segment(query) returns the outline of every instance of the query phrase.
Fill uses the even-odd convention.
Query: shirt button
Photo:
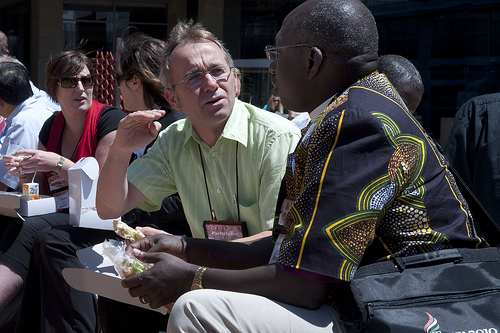
[[[212,152],[211,155],[213,157],[215,157],[216,153],[214,152]]]
[[[217,193],[219,194],[223,192],[222,191],[219,187],[219,189],[217,189]]]

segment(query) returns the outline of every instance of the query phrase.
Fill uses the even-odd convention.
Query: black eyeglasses
[[[90,76],[76,77],[78,76],[67,76],[65,77],[61,77],[58,79],[58,83],[61,87],[66,88],[74,88],[78,85],[78,81],[82,83],[83,87],[92,87],[94,83],[94,77]]]
[[[186,87],[192,87],[196,86],[201,85],[204,80],[206,74],[208,73],[218,82],[224,80],[228,80],[231,70],[235,67],[231,67],[226,65],[220,65],[213,68],[207,71],[203,72],[196,72],[189,75],[185,76],[183,80],[182,80],[176,84],[172,85],[172,89],[181,84],[182,84]]]
[[[312,47],[316,47],[310,44],[305,44],[303,43],[301,44],[290,45],[286,46],[276,47],[272,45],[266,45],[265,47],[265,51],[267,59],[271,62],[275,62],[278,58],[279,54],[278,50],[283,49],[297,47],[305,46]]]

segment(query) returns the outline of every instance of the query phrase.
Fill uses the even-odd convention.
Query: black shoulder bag
[[[350,289],[362,318],[357,324],[358,332],[445,333],[500,333],[500,249],[498,245],[500,241],[500,228],[485,210],[451,165],[448,165],[459,187],[468,204],[476,224],[491,247],[480,249],[447,249],[404,257],[398,257],[391,261],[379,262],[362,266],[358,269],[350,283]]]

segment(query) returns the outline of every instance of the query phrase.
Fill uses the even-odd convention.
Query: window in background
[[[166,1],[162,0],[151,0],[136,2],[138,1],[109,0],[105,1],[101,0],[86,1],[74,0],[65,0],[63,10],[63,45],[66,47],[72,47],[77,46],[80,41],[86,40],[85,49],[91,51],[108,51],[115,52],[117,39],[121,37],[122,33],[126,27],[133,26],[138,30],[160,39],[166,39],[168,36],[168,5]]]

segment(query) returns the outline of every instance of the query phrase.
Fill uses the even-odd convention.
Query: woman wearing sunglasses
[[[77,250],[103,242],[106,239],[118,238],[113,231],[58,226],[39,233],[33,243],[33,252],[26,284],[26,291],[22,300],[20,315],[16,329],[23,332],[91,332],[97,325],[95,299],[92,294],[79,291],[68,286],[62,275],[62,270],[66,267],[79,268],[83,267],[76,255]],[[177,120],[187,117],[183,112],[172,110],[164,95],[164,87],[159,78],[161,64],[166,48],[165,42],[142,33],[135,33],[126,38],[118,45],[117,56],[119,63],[116,77],[122,100],[122,109],[127,113],[155,109],[166,110],[165,115],[158,120],[164,128]],[[99,318],[101,323],[100,332],[127,332],[132,331],[149,332],[165,330],[165,318],[162,314],[133,306],[123,306],[119,303],[99,297]],[[121,219],[134,222],[138,225],[154,224],[165,231],[177,234],[191,234],[178,195],[164,198],[162,208],[158,211],[148,213],[135,208]],[[133,158],[140,158],[150,145],[135,152]],[[127,315],[142,319],[138,321],[123,321]]]
[[[56,113],[46,121],[40,133],[40,139],[39,150],[22,150],[17,152],[7,165],[10,173],[20,178],[22,182],[30,182],[36,172],[35,179],[39,180],[41,191],[53,195],[56,199],[58,211],[68,208],[67,191],[67,170],[82,157],[95,156],[100,166],[104,164],[109,148],[114,138],[118,122],[123,117],[123,113],[115,107],[102,104],[93,99],[95,80],[95,72],[91,60],[85,55],[78,51],[66,51],[58,54],[51,59],[46,67],[46,85],[47,91],[52,98],[60,104],[62,110]],[[30,156],[20,162],[16,161],[16,156]]]
[[[45,123],[39,135],[39,150],[19,150],[12,156],[3,157],[11,174],[20,178],[22,183],[35,181],[39,183],[40,193],[53,195],[56,200],[57,213],[25,218],[24,222],[19,219],[12,221],[0,240],[0,325],[9,319],[10,310],[17,310],[18,304],[14,298],[20,298],[20,293],[27,275],[33,240],[36,234],[48,227],[69,224],[69,214],[68,169],[81,158],[94,156],[102,167],[108,155],[109,148],[114,139],[119,122],[124,117],[124,113],[116,107],[104,105],[93,99],[95,80],[95,72],[91,60],[80,51],[63,51],[54,56],[46,66],[46,88],[51,98],[58,102],[62,110],[54,113]],[[26,157],[20,161],[19,156]]]
[[[268,102],[263,108],[265,110],[273,112],[283,113],[283,107],[280,100],[280,97],[275,95],[270,95]]]

